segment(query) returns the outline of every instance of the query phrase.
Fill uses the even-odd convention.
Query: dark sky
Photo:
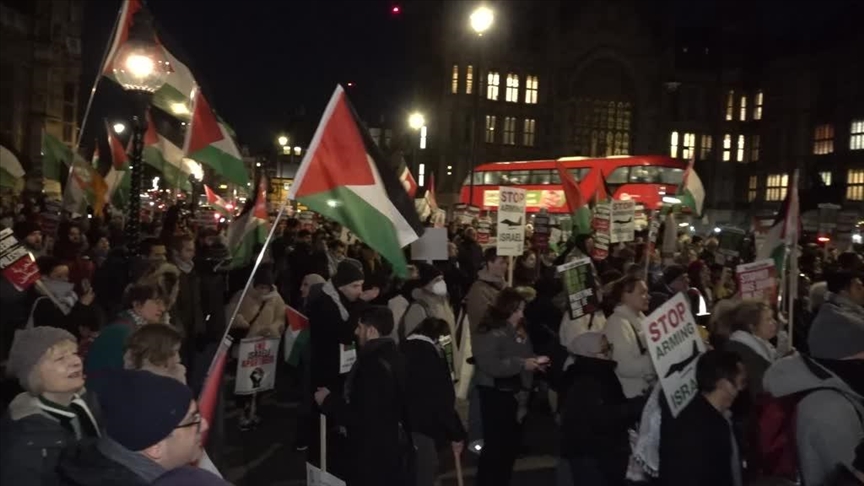
[[[405,27],[402,15],[393,15],[391,9],[394,3],[388,0],[323,0],[299,2],[256,0],[234,1],[171,0],[148,0],[163,42],[178,59],[189,66],[215,110],[235,129],[240,142],[259,152],[266,151],[279,132],[296,131],[299,138],[311,138],[311,131],[337,83],[355,83],[348,91],[361,116],[371,124],[384,115],[404,108],[407,76],[401,75],[406,68],[406,50],[402,43]],[[120,0],[89,1],[85,8],[83,93],[89,93],[120,5]],[[98,90],[84,140],[92,140],[102,118],[117,119],[128,117],[128,108],[119,88],[104,79]],[[297,127],[298,120],[304,120],[306,127]]]

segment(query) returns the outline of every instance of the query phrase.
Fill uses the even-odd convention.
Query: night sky
[[[147,0],[162,41],[177,58],[189,66],[214,109],[235,129],[240,145],[249,145],[254,153],[268,151],[279,132],[295,132],[306,144],[336,84],[354,83],[349,93],[359,112],[370,124],[385,115],[404,109],[409,77],[404,75],[407,64],[403,40],[405,27],[402,16],[391,13],[393,2],[386,0],[292,2],[260,1],[231,2],[225,1]],[[120,5],[120,0],[103,0],[86,3],[83,40],[82,111],[104,51]],[[101,119],[122,120],[130,113],[121,88],[104,78],[97,91],[93,109],[83,140],[92,140],[102,128]]]

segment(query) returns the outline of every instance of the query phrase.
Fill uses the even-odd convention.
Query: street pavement
[[[238,427],[239,410],[228,399],[226,415],[224,445],[220,448],[221,458],[218,465],[226,479],[236,486],[296,486],[305,485],[305,452],[295,451],[294,438],[298,407],[297,401],[288,397],[286,393],[272,392],[260,398],[258,410],[263,422],[255,430],[241,432]],[[559,442],[557,428],[547,407],[540,406],[527,417],[525,432],[525,449],[515,465],[512,486],[538,486],[555,484],[555,453]],[[452,456],[442,457],[441,486],[456,485],[455,468]],[[466,485],[473,485],[476,472],[476,455],[466,452],[463,457],[463,475]],[[233,389],[233,382],[228,382],[225,389]]]

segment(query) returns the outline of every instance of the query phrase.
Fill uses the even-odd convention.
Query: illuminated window
[[[495,101],[499,100],[499,92],[500,78],[499,73],[490,71],[487,77],[487,99]]]
[[[427,126],[422,126],[420,130],[420,139],[419,148],[422,149],[426,149],[427,147]]]
[[[850,169],[847,174],[847,187],[846,198],[850,201],[864,201],[864,169]]]
[[[465,94],[473,94],[473,65],[468,65],[466,70],[465,85]]]
[[[536,119],[525,119],[523,125],[523,145],[529,147],[535,146],[535,139]]]
[[[516,74],[511,73],[507,75],[506,84],[507,82],[506,89],[505,98],[507,102],[518,102],[519,94],[519,76]]]
[[[516,123],[516,117],[504,117],[503,138],[503,143],[506,145],[515,145]]]
[[[700,153],[700,159],[705,160],[709,157],[712,151],[713,147],[713,137],[710,135],[704,134],[701,136]]]
[[[751,145],[750,162],[758,162],[760,157],[760,145],[761,141],[760,139],[760,135],[756,134],[751,136]]]
[[[725,121],[729,121],[733,120],[734,106],[734,91],[730,90],[727,94],[726,106],[725,115]]]
[[[823,124],[815,127],[814,136],[813,153],[816,155],[832,154],[834,150],[834,127],[830,124]]]
[[[579,98],[571,109],[571,116],[575,123],[571,124],[573,148],[570,152],[577,155],[597,157],[605,157],[615,155],[629,155],[631,136],[632,112],[631,103],[622,101],[610,101],[587,98]]]
[[[723,142],[723,152],[722,161],[726,162],[731,160],[731,150],[732,140],[730,134],[725,134]]]
[[[679,133],[676,131],[672,131],[670,139],[670,157],[674,158],[678,158],[679,138]]]
[[[486,118],[485,143],[494,143],[495,139],[496,116],[492,115],[487,115]]]
[[[763,98],[763,93],[760,89],[755,95],[754,99],[754,103],[753,120],[761,120],[762,116]]]
[[[690,159],[695,156],[695,144],[696,138],[694,133],[684,133],[683,139],[682,154],[682,158],[689,160]]]
[[[457,94],[459,90],[459,68],[458,64],[454,64],[452,68],[452,83],[451,90],[452,94]]]
[[[739,135],[737,140],[736,161],[740,162],[744,162],[745,146],[745,135]]]
[[[747,195],[748,202],[752,202],[756,199],[758,188],[758,176],[749,176],[748,187],[748,197]]]
[[[854,120],[851,122],[850,133],[850,139],[849,150],[864,150],[864,119],[860,120]]]
[[[832,184],[832,172],[828,171],[824,171],[819,173],[819,175],[822,181],[825,186],[831,186]]]
[[[538,100],[538,93],[539,85],[538,76],[526,76],[526,81],[525,104],[537,104]]]
[[[741,96],[740,100],[739,117],[740,121],[746,121],[747,117],[747,99],[746,95],[742,96]]]
[[[785,199],[787,191],[788,181],[788,174],[768,174],[766,181],[765,201],[781,201]]]
[[[420,186],[424,186],[425,184],[425,164],[421,163],[420,163],[418,167],[418,185]]]

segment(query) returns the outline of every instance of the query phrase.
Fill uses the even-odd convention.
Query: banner
[[[501,186],[499,191],[500,197],[497,218],[497,255],[502,256],[521,256],[524,251],[524,245],[526,210],[526,190],[512,187]]]
[[[13,230],[8,228],[0,231],[0,269],[3,275],[19,292],[25,290],[34,284],[41,276],[38,268],[31,254],[27,250],[14,236]]]
[[[572,261],[557,267],[557,271],[561,275],[565,290],[568,296],[570,318],[574,320],[579,318],[587,314],[593,314],[598,307],[598,299],[595,290],[595,285],[591,265],[591,259],[586,257]]]
[[[766,301],[770,304],[774,304],[777,300],[778,294],[778,285],[776,267],[773,259],[766,259],[747,264],[737,265],[736,270],[738,285],[741,298],[748,299],[758,299]]]
[[[549,209],[562,209],[566,207],[566,198],[563,190],[525,190],[525,197],[526,207],[534,211],[544,208]],[[498,190],[485,190],[483,197],[483,205],[485,209],[492,210],[499,206],[500,198],[500,186]],[[503,186],[511,189],[511,187]]]
[[[276,357],[278,353],[280,338],[273,338],[258,337],[242,339],[239,344],[237,369],[235,387],[235,395],[249,395],[273,389],[275,384],[276,364]]]
[[[699,392],[696,377],[696,365],[699,355],[706,351],[684,292],[676,295],[642,321],[642,327],[648,343],[648,350],[672,414],[675,418]]]
[[[635,238],[635,231],[636,227],[635,218],[635,201],[629,200],[627,201],[613,201],[611,204],[611,243],[620,243],[633,241]]]

